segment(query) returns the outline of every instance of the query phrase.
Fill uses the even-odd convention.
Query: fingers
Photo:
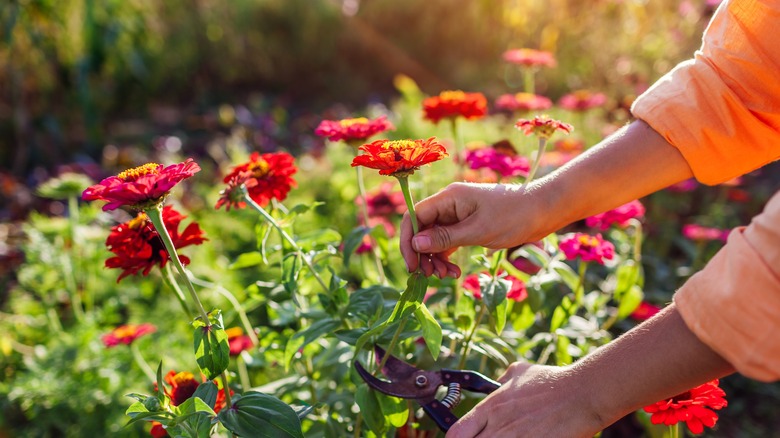
[[[400,241],[400,250],[406,264],[408,272],[413,272],[418,269],[418,253],[413,249],[411,241],[413,236],[413,232],[411,220],[408,212],[406,212],[403,217],[401,224]]]
[[[476,408],[468,413],[454,424],[449,430],[446,435],[446,438],[470,438],[477,437],[487,425],[487,416],[475,414]]]
[[[518,361],[511,364],[504,373],[504,374],[497,379],[499,383],[505,384],[506,383],[513,378],[520,376],[526,373],[534,364],[522,361]]]

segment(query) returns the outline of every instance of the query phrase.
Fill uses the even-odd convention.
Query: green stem
[[[156,376],[154,372],[143,357],[136,343],[132,342],[130,345],[130,347],[134,360],[139,367],[150,381],[155,382],[156,380]]]
[[[245,311],[236,298],[229,290],[218,284],[213,283],[193,277],[191,277],[192,282],[202,287],[212,288],[229,301],[238,314],[245,331],[252,341],[253,345],[259,345],[259,341]]]
[[[527,68],[522,68],[523,73],[524,89],[525,93],[535,94],[535,79],[534,74],[535,72],[533,68]]]
[[[457,125],[458,121],[457,117],[452,117],[454,118],[450,118],[452,135],[453,135],[453,141],[455,148],[455,160],[457,164],[458,174],[456,175],[456,179],[460,179],[462,175],[462,171],[465,164],[464,157],[461,156],[461,149],[460,145],[461,141],[459,135],[459,131]]]
[[[385,354],[380,362],[378,367],[375,371],[375,375],[379,373],[392,353],[398,342],[398,340],[408,318],[408,316],[402,318],[396,330]]]
[[[354,438],[358,438],[361,436],[362,422],[363,417],[362,416],[362,412],[358,412],[355,422],[355,426],[353,436]]]
[[[187,317],[191,317],[191,311],[188,306],[186,302],[186,298],[176,282],[171,269],[170,264],[166,264],[162,270],[164,275],[162,277],[165,283],[173,290],[175,295]]]
[[[483,301],[480,307],[480,311],[478,315],[472,328],[468,334],[464,342],[463,349],[459,363],[457,369],[463,369],[465,365],[470,346],[471,341],[486,311],[487,307]]]
[[[250,381],[246,364],[242,357],[242,354],[239,354],[236,358],[239,377],[242,386],[243,392],[248,391],[251,387],[251,383]]]
[[[68,210],[69,212],[68,219],[70,235],[70,252],[75,260],[81,260],[80,248],[77,244],[76,235],[80,217],[77,197],[73,196],[68,196]],[[84,303],[85,311],[91,312],[94,306],[94,298],[89,288],[82,288],[84,295]],[[73,264],[72,269],[73,280],[77,288],[75,292],[78,294],[78,285],[82,283],[78,280],[83,277],[83,272],[80,265]]]
[[[680,436],[679,423],[675,423],[677,424],[671,425],[669,427],[670,437],[673,438],[679,438]]]
[[[541,159],[545,149],[547,139],[543,137],[540,137],[539,140],[537,154],[528,176],[526,179],[525,184],[526,185],[532,181],[537,171],[541,161]]]
[[[288,233],[286,233],[274,218],[250,197],[245,186],[242,186],[242,192],[246,202],[254,208],[266,220],[271,224],[292,247],[302,259],[322,288],[327,293],[331,292],[328,287],[315,269],[311,262],[303,253],[301,249]]]
[[[362,166],[356,166],[356,170],[358,183],[359,193],[363,203],[363,207],[361,211],[363,217],[364,225],[369,228],[368,200],[365,188]],[[372,247],[372,252],[376,265],[377,272],[379,276],[379,279],[382,284],[386,284],[386,277],[379,253],[378,245],[375,239],[369,233],[369,237]]]
[[[193,301],[194,301],[203,321],[207,328],[211,326],[208,314],[204,308],[178,256],[176,249],[170,236],[164,225],[162,214],[162,204],[157,205],[144,211],[146,213],[162,240],[168,252],[170,260],[176,268],[180,276],[186,285]]]
[[[585,276],[588,264],[588,262],[581,261],[579,265],[579,281],[578,286],[575,292],[575,302],[577,307],[581,306],[584,298],[585,282]]]
[[[419,229],[417,218],[415,212],[413,199],[409,188],[408,177],[397,177],[400,184],[410,217],[412,223],[413,231],[413,235],[416,235],[418,233]]]
[[[63,272],[66,288],[69,295],[74,316],[78,322],[84,322],[84,312],[76,281],[72,260],[69,253],[63,251],[60,255],[60,263],[64,272]]]
[[[232,407],[232,401],[230,393],[230,389],[228,383],[227,372],[223,371],[220,376],[222,381],[223,389],[225,395],[226,407],[228,408]]]

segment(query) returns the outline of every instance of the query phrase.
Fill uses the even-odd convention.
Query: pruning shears
[[[475,371],[464,371],[444,369],[433,371],[421,370],[389,354],[381,371],[389,381],[379,379],[367,371],[360,362],[355,361],[355,367],[357,372],[370,387],[382,393],[396,397],[416,400],[427,414],[437,425],[445,433],[459,418],[450,411],[460,402],[462,388],[469,391],[488,394],[498,389],[501,384]],[[379,365],[387,353],[381,347],[375,346],[375,358]],[[446,386],[447,392],[443,399],[439,400],[435,397],[439,386]]]

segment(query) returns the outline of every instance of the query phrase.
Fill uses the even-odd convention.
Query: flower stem
[[[547,139],[541,136],[539,139],[537,154],[535,158],[534,162],[526,179],[525,184],[526,185],[532,181],[538,169],[543,154],[546,146]]]
[[[250,381],[246,364],[240,353],[236,358],[239,377],[242,386],[243,392],[248,391],[251,386],[251,382]]]
[[[289,243],[302,259],[312,273],[315,278],[326,293],[330,292],[328,287],[315,269],[311,262],[303,253],[301,249],[291,236],[287,233],[282,228],[275,219],[249,196],[245,186],[242,186],[242,192],[247,203],[253,207],[266,220],[276,229],[280,232],[281,236]]]
[[[356,166],[357,179],[360,196],[363,202],[363,207],[361,211],[363,217],[364,225],[369,228],[368,199],[366,193],[362,168],[362,166]],[[372,252],[376,265],[377,272],[381,283],[386,285],[386,278],[380,256],[377,243],[373,237],[369,234],[369,239],[371,240]]]
[[[130,347],[134,360],[139,367],[150,381],[155,382],[156,380],[156,376],[154,372],[143,357],[136,343],[132,342],[130,345]]]
[[[403,329],[408,318],[408,315],[400,320],[398,327],[395,332],[386,352],[379,364],[377,369],[375,370],[374,375],[378,374],[384,366],[398,342],[401,333]]]
[[[249,320],[245,311],[236,298],[232,293],[221,285],[209,282],[192,276],[191,281],[195,284],[204,287],[212,288],[229,301],[238,314],[245,331],[252,341],[253,345],[259,345],[259,341]]]
[[[526,93],[535,94],[535,79],[534,74],[535,72],[533,68],[527,67],[522,69],[523,72],[524,90]]]
[[[197,308],[206,327],[211,326],[208,314],[204,308],[179,258],[172,240],[167,230],[164,225],[162,214],[162,204],[157,205],[144,211],[146,213],[162,240],[168,252],[171,261],[187,286],[189,292]]]
[[[464,157],[461,156],[460,149],[461,151],[459,132],[457,124],[458,120],[456,116],[452,118],[450,118],[453,141],[455,148],[455,161],[457,165],[457,172],[456,179],[460,179],[465,162]]]
[[[221,379],[223,387],[223,391],[225,396],[226,406],[228,408],[232,407],[232,402],[230,394],[230,389],[228,383],[227,373],[228,372],[224,371],[221,374]]]
[[[409,188],[408,177],[397,177],[401,187],[402,191],[410,216],[412,224],[413,230],[413,235],[418,233],[419,229],[417,218],[415,212],[413,199]]]
[[[579,265],[579,282],[577,288],[575,292],[575,302],[578,307],[581,306],[584,298],[585,280],[585,276],[588,264],[589,262],[581,261]]]
[[[470,331],[464,341],[463,350],[457,369],[463,369],[465,365],[467,357],[470,347],[470,343],[486,311],[487,307],[483,302],[480,307],[480,311],[471,330]]]
[[[79,246],[77,244],[76,235],[79,222],[79,217],[78,200],[76,196],[68,196],[68,219],[70,235],[70,252],[76,260],[82,259]],[[84,311],[91,312],[93,308],[94,300],[93,295],[90,288],[83,288],[84,298]],[[83,278],[83,272],[81,265],[73,265],[71,270],[75,286],[82,283],[78,280]],[[78,294],[78,287],[74,293]]]
[[[176,282],[171,269],[170,264],[166,264],[162,270],[163,272],[163,279],[166,284],[172,289],[183,310],[188,317],[191,317],[191,312],[186,302],[185,296]]]

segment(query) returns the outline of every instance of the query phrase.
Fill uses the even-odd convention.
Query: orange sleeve
[[[671,144],[679,149],[700,182],[712,185],[723,182],[748,172],[780,158],[780,39],[780,0],[733,0],[724,2],[718,9],[704,34],[702,47],[695,54],[693,59],[680,64],[657,82],[636,100],[632,108],[633,115],[647,123]]]
[[[771,381],[780,380],[780,278],[780,191],[768,203],[763,213],[755,217],[748,227],[735,229],[729,236],[726,246],[716,254],[703,270],[692,276],[675,295],[674,300],[680,313],[687,325],[699,339],[727,360],[742,374],[761,381]]]

